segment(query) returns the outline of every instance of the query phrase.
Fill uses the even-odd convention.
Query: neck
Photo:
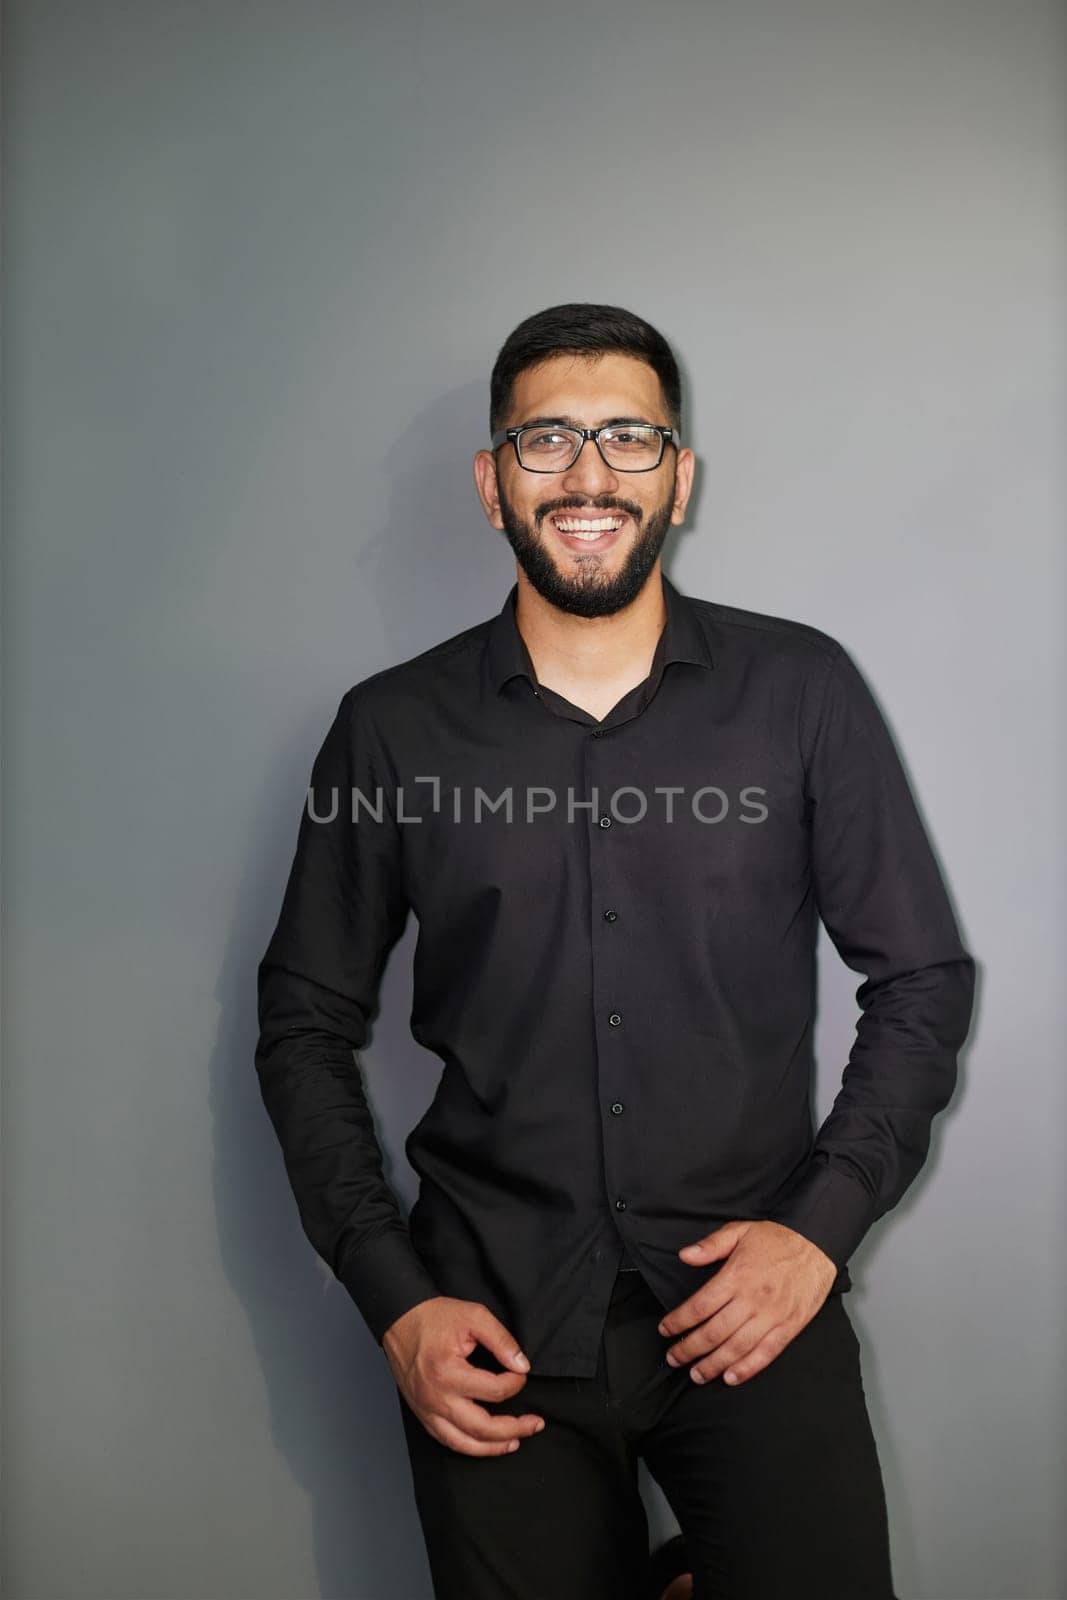
[[[562,611],[546,601],[529,581],[520,567],[517,572],[516,622],[540,681],[552,685],[553,679],[592,686],[611,683],[638,673],[639,678],[647,672],[667,617],[660,563],[658,559],[638,595],[631,603],[612,615],[589,618]]]

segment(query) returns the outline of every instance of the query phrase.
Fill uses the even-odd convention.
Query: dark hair
[[[514,382],[522,372],[557,354],[595,357],[607,353],[627,354],[647,363],[658,376],[667,408],[669,424],[681,432],[681,384],[677,362],[667,341],[652,325],[635,314],[617,306],[588,303],[571,303],[552,307],[528,317],[514,329],[500,349],[493,368],[490,385],[490,434],[503,427],[512,401]]]

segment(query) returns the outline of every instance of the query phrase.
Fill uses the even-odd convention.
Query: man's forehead
[[[590,406],[597,410],[597,418],[589,418],[593,426],[614,416],[661,407],[659,378],[648,364],[633,357],[609,353],[594,360],[568,355],[554,356],[518,375],[513,388],[513,404],[525,414],[533,409],[540,415],[590,414]]]

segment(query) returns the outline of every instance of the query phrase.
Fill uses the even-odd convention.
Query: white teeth
[[[594,539],[605,531],[613,531],[622,525],[623,518],[603,518],[595,520],[585,520],[569,518],[556,518],[556,524],[560,531],[580,537]]]

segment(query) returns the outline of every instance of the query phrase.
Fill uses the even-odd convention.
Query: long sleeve
[[[855,994],[861,1013],[839,1092],[815,1139],[810,1160],[796,1184],[768,1215],[812,1239],[841,1269],[874,1222],[898,1203],[927,1158],[933,1117],[949,1103],[957,1081],[957,1054],[967,1034],[973,1006],[975,966],[962,946],[946,889],[891,737],[870,692],[847,652],[840,645],[828,668],[815,729],[806,753],[812,882],[818,912],[843,962],[866,978]]]
[[[255,1064],[263,1099],[279,1140],[304,1231],[315,1249],[346,1287],[378,1343],[391,1323],[412,1306],[440,1293],[412,1245],[398,1202],[383,1176],[382,1154],[364,1091],[357,1051],[364,1047],[387,955],[404,929],[408,908],[402,880],[400,845],[382,759],[358,686],[346,692],[314,763],[309,800],[301,815],[296,849],[277,925],[258,969],[258,1041]]]

